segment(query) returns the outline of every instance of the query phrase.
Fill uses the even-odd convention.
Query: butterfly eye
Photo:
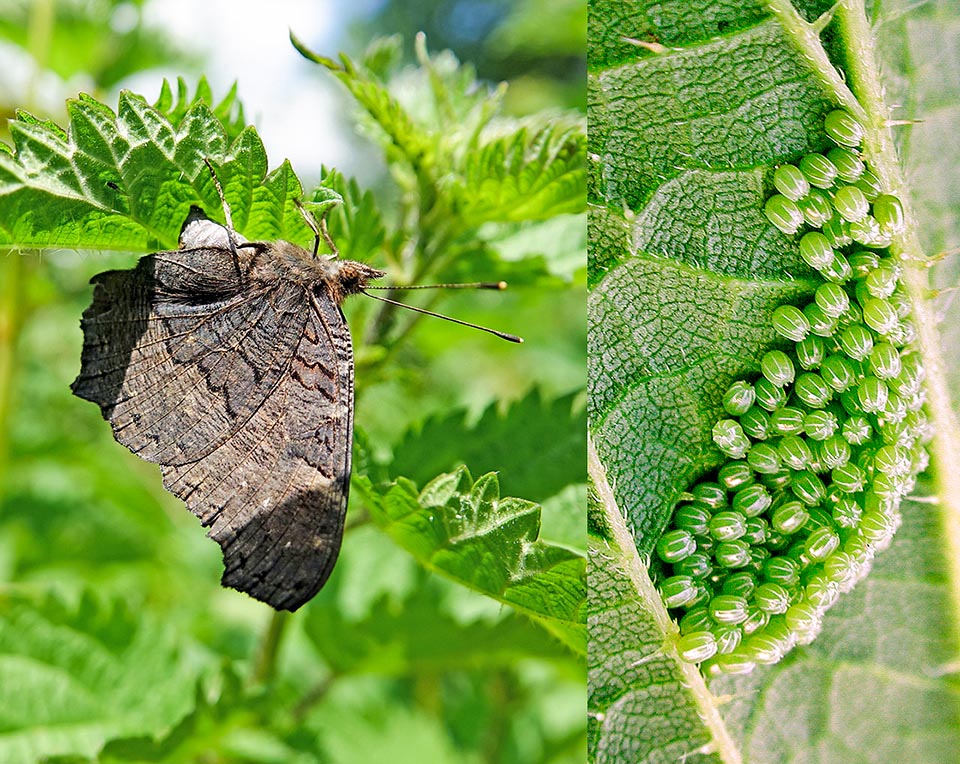
[[[854,117],[844,110],[835,110],[828,113],[824,120],[824,129],[828,136],[841,147],[856,148],[861,144],[864,134],[864,128]]]

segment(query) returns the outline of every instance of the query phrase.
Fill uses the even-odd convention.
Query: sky
[[[216,96],[224,95],[236,79],[247,120],[256,126],[266,147],[272,168],[288,157],[308,189],[319,179],[321,165],[332,166],[364,182],[378,172],[375,164],[365,161],[364,142],[348,133],[350,105],[340,85],[320,67],[302,58],[291,46],[288,36],[290,29],[312,50],[334,57],[346,44],[346,29],[353,20],[375,10],[379,0],[273,0],[269,3],[246,0],[205,0],[151,0],[143,11],[147,22],[163,28],[186,49],[195,51],[207,60],[204,70]],[[173,69],[143,72],[121,84],[152,99],[158,94],[162,77],[175,80],[180,71]]]

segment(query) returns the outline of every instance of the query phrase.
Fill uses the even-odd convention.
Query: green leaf
[[[652,611],[650,596],[656,593],[643,564],[632,549],[620,549],[614,544],[592,539],[589,548],[589,582],[588,626],[590,637],[588,651],[588,750],[592,761],[602,762],[639,761],[695,761],[701,764],[719,764],[724,760],[715,755],[689,756],[711,741],[695,701],[684,684],[685,679],[677,662],[663,652],[663,628]],[[635,586],[638,579],[645,585],[642,591]]]
[[[502,413],[495,406],[488,407],[477,421],[471,424],[467,411],[454,411],[428,420],[416,430],[408,432],[393,450],[394,455],[386,467],[392,477],[405,477],[422,485],[439,473],[466,464],[473,472],[484,473],[497,470],[500,484],[509,493],[542,502],[570,484],[585,482],[586,472],[582,456],[586,449],[586,414],[579,402],[583,394],[575,393],[545,401],[539,390],[534,390]],[[509,444],[511,459],[505,462],[503,458],[504,444]]]
[[[691,667],[668,658],[674,625],[654,615],[665,611],[645,566],[682,490],[721,461],[709,435],[728,382],[757,373],[759,357],[777,343],[768,325],[773,307],[808,296],[815,282],[797,258],[795,242],[770,226],[761,214],[774,166],[828,146],[820,127],[824,111],[836,103],[837,82],[859,87],[860,75],[813,67],[807,54],[817,38],[810,27],[788,27],[755,5],[682,3],[684,12],[669,17],[603,0],[591,2],[589,237],[590,387],[591,478],[611,486],[591,511],[591,531],[605,540],[591,560],[591,586],[607,579],[624,604],[591,612],[591,702],[591,761],[616,760],[651,744],[650,730],[632,725],[651,697],[678,722],[666,735],[677,748],[667,759],[734,762],[829,761],[953,761],[960,751],[953,681],[929,666],[947,666],[956,653],[954,573],[945,563],[955,556],[929,505],[903,504],[904,525],[890,548],[878,555],[874,571],[826,615],[822,635],[775,666],[759,668],[747,677],[706,680],[697,673],[677,683],[672,678]],[[835,63],[849,64],[857,45],[871,46],[872,35],[854,38],[835,21],[823,34]],[[629,663],[630,648],[655,665],[622,679],[617,672]],[[815,20],[828,4],[797,3],[807,20]],[[858,13],[858,2],[843,3],[837,14]],[[942,126],[936,142],[951,145]],[[895,17],[873,19],[879,30]],[[618,646],[622,630],[635,635]],[[884,697],[879,707],[862,699]],[[942,183],[932,192],[943,202]],[[942,17],[929,25],[946,28]]]
[[[496,132],[504,131],[508,134],[495,137],[482,137],[477,146],[471,146],[461,159],[459,175],[452,177],[450,190],[455,205],[469,224],[477,226],[487,222],[503,222],[548,219],[560,214],[583,212],[586,189],[586,142],[582,127],[559,124],[554,120],[546,124],[527,127],[498,123]]]
[[[108,740],[122,735],[156,734],[178,722],[194,707],[194,692],[203,664],[185,655],[174,632],[118,603],[107,604],[85,595],[77,606],[67,605],[52,597],[36,602],[11,593],[0,606],[0,689],[0,759],[11,764],[30,764],[45,756],[60,754],[94,756]]]
[[[580,653],[585,650],[585,558],[568,549],[539,541],[540,508],[534,503],[514,498],[500,498],[497,476],[489,473],[474,482],[465,467],[437,478],[418,493],[414,484],[404,478],[378,490],[367,477],[360,476],[353,482],[362,494],[375,522],[424,566],[466,586],[517,608]]]
[[[362,673],[421,677],[428,673],[441,673],[469,666],[509,666],[524,658],[568,659],[571,653],[558,642],[545,637],[544,631],[510,610],[492,618],[488,615],[467,620],[455,617],[442,603],[444,589],[422,575],[414,591],[400,602],[387,595],[380,596],[361,620],[349,618],[337,600],[337,590],[329,586],[309,607],[305,627],[306,633],[335,674]]]
[[[183,81],[175,104],[162,93],[158,102],[166,114],[132,93],[122,92],[116,113],[87,95],[68,102],[69,122],[67,130],[24,114],[11,125],[14,155],[0,153],[0,247],[38,247],[47,246],[144,251],[176,247],[179,230],[193,203],[201,206],[213,217],[220,216],[221,205],[203,159],[208,157],[215,165],[238,231],[250,238],[283,238],[312,247],[313,237],[293,202],[302,194],[300,183],[287,162],[268,175],[266,154],[254,127],[241,128],[242,116],[233,91],[213,110],[208,106],[209,88],[203,81],[190,101]]]

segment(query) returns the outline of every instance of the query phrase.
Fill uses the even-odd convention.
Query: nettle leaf
[[[325,597],[311,603],[305,623],[306,633],[332,670],[337,674],[364,673],[398,676],[417,676],[454,670],[467,665],[508,666],[523,658],[569,659],[569,652],[559,641],[544,639],[543,631],[526,618],[509,611],[496,618],[483,617],[465,622],[447,611],[438,600],[438,587],[429,585],[429,580],[421,582],[401,603],[388,596],[379,597],[361,619],[350,618],[338,604]]]
[[[453,178],[451,192],[465,219],[474,225],[485,223],[545,219],[561,214],[582,212],[586,189],[586,140],[582,127],[551,124],[530,128],[521,127],[502,137],[484,138],[462,156],[459,175]]]
[[[437,200],[441,220],[451,216],[458,226],[470,230],[489,222],[501,223],[547,219],[560,214],[583,212],[586,182],[584,127],[576,117],[562,117],[524,123],[499,117],[504,88],[491,88],[478,80],[472,66],[460,63],[449,50],[429,55],[423,35],[416,40],[419,68],[402,70],[391,77],[386,62],[395,62],[395,39],[384,45],[374,42],[373,51],[361,65],[342,55],[340,63],[308,51],[295,37],[291,41],[304,56],[330,69],[344,84],[377,127],[375,133],[389,155],[407,164],[416,179],[416,189],[431,203]]]
[[[392,477],[406,477],[416,483],[425,483],[439,473],[464,464],[481,473],[497,470],[501,486],[510,493],[542,502],[568,485],[586,481],[586,471],[582,456],[586,449],[586,412],[577,402],[581,394],[575,393],[546,401],[538,390],[534,390],[503,413],[498,412],[496,406],[489,406],[475,423],[469,423],[467,411],[457,411],[429,419],[419,429],[407,433],[394,449],[394,456],[386,466]],[[509,443],[511,458],[505,463],[503,459],[504,443]]]
[[[249,239],[280,238],[312,246],[313,236],[293,202],[303,194],[300,183],[288,162],[269,173],[266,153],[254,127],[242,127],[242,114],[233,91],[213,109],[208,106],[209,86],[202,82],[191,99],[182,80],[176,102],[166,87],[154,108],[138,95],[123,91],[116,112],[87,95],[68,102],[69,123],[66,129],[23,114],[10,124],[14,153],[0,153],[0,247],[65,247],[145,251],[176,248],[179,231],[191,205],[200,205],[215,219],[222,208],[203,158],[213,161],[238,231]]]
[[[108,740],[121,736],[158,734],[175,724],[192,710],[203,663],[183,654],[183,637],[118,603],[107,604],[85,595],[77,606],[65,604],[53,597],[37,602],[10,593],[0,610],[0,759],[11,764],[30,764],[50,755],[94,756]]]
[[[682,491],[723,461],[711,441],[710,427],[720,418],[720,396],[732,380],[756,376],[762,354],[778,344],[769,322],[775,306],[807,300],[818,282],[798,257],[796,242],[770,225],[762,214],[775,166],[829,146],[821,127],[824,114],[838,104],[835,70],[809,64],[816,31],[795,21],[786,2],[770,1],[777,17],[758,6],[683,4],[683,12],[668,16],[603,0],[590,4],[589,344],[591,478],[606,486],[592,510],[591,588],[605,586],[611,595],[590,605],[591,761],[633,760],[645,749],[670,760],[717,762],[844,761],[953,761],[960,753],[952,685],[940,668],[953,662],[957,651],[950,588],[957,573],[948,567],[935,506],[904,502],[902,527],[889,549],[878,555],[873,573],[825,615],[822,635],[810,645],[797,648],[776,666],[759,667],[747,677],[708,680],[671,656],[677,632],[652,584],[651,553]],[[843,66],[873,44],[868,25],[845,26],[859,11],[855,2],[841,4],[837,19],[822,33],[834,60]],[[809,22],[828,9],[829,3],[797,3]],[[923,27],[925,38],[946,28],[940,15]],[[664,739],[649,727],[659,721],[650,709],[660,709]],[[934,45],[947,50],[957,37],[954,24],[948,38]],[[883,697],[882,707],[862,705],[866,697]],[[845,72],[856,96],[859,79]],[[928,145],[927,169],[938,149]],[[943,128],[933,140],[948,144]]]
[[[585,559],[573,550],[539,541],[540,507],[530,501],[514,498],[501,498],[496,474],[487,474],[474,481],[465,467],[455,472],[437,477],[419,493],[412,482],[403,478],[377,489],[366,476],[357,476],[353,482],[365,501],[376,524],[425,567],[506,604],[527,615],[579,653],[586,649],[585,611]]]

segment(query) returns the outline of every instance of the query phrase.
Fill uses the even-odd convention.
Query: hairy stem
[[[960,430],[949,393],[948,378],[934,307],[926,297],[929,293],[928,260],[920,242],[917,218],[910,208],[906,184],[889,126],[889,112],[885,100],[873,33],[867,18],[863,0],[843,0],[836,11],[850,52],[850,74],[867,115],[867,147],[872,165],[885,190],[898,196],[904,205],[907,230],[891,244],[891,252],[904,262],[904,280],[912,301],[920,348],[926,372],[927,406],[936,429],[931,448],[940,503],[948,576],[954,613],[960,613]]]

